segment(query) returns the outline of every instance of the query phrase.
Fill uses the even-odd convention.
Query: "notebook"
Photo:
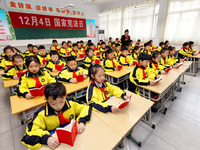
[[[121,105],[117,107],[120,109],[124,108],[130,101],[132,96],[132,94],[126,101],[121,104],[119,104]]]
[[[162,80],[163,76],[159,76],[161,77],[157,79],[154,81],[157,83]]]
[[[44,94],[44,90],[46,85],[43,86],[39,88],[29,89],[31,90],[29,90],[32,96],[36,97],[37,96],[43,96]]]

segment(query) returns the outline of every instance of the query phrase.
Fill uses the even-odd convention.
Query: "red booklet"
[[[117,57],[116,56],[112,57],[117,60]]]
[[[29,70],[27,70],[23,72],[18,72],[16,73],[18,77],[19,78],[25,73]]]
[[[122,68],[122,65],[118,65],[117,67],[119,72]]]
[[[132,94],[126,101],[121,104],[119,104],[121,105],[117,107],[120,109],[124,108],[130,101],[132,96]]]
[[[44,90],[46,85],[43,86],[39,88],[29,89],[31,90],[29,90],[32,96],[36,97],[37,96],[43,96],[44,94]]]
[[[77,75],[76,78],[77,82],[83,82],[84,78],[83,75]]]
[[[84,58],[85,56],[85,54],[80,54],[80,58]]]
[[[62,143],[69,144],[67,145],[73,146],[77,135],[77,122],[73,119],[68,126],[69,126],[69,129],[61,128],[57,128],[56,131],[59,142]]]
[[[178,68],[182,66],[184,64],[182,62],[177,65]]]
[[[183,63],[187,58],[186,56],[183,60]]]
[[[159,76],[161,77],[157,79],[154,81],[157,83],[162,80],[163,76]]]
[[[100,52],[98,52],[97,51],[96,56],[100,56]]]
[[[14,65],[6,65],[7,68],[9,68]]]
[[[200,54],[200,51],[197,51],[196,53],[197,55]]]
[[[172,69],[170,68],[168,68],[164,71],[167,73]]]
[[[56,70],[61,71],[63,69],[64,65],[64,63],[61,65],[57,65],[56,63],[55,68]]]
[[[85,48],[83,51],[84,55],[86,52]]]
[[[133,66],[134,66],[138,63],[136,62],[137,61],[133,62]]]
[[[96,59],[95,62],[95,64],[99,64],[100,63],[100,59]]]
[[[43,65],[45,65],[48,60],[47,58],[47,60],[45,59],[43,60],[41,61],[43,61]]]

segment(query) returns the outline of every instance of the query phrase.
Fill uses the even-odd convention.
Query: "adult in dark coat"
[[[129,34],[129,30],[127,28],[125,31],[125,34],[121,36],[121,39],[122,47],[126,46],[128,41],[130,41],[130,36],[127,34]]]

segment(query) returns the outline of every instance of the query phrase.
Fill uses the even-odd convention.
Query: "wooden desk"
[[[134,66],[127,67],[123,66],[121,70],[119,71],[105,72],[106,75],[116,78],[119,78],[130,73],[132,71],[133,67]]]
[[[190,69],[190,73],[189,71],[188,75],[196,76],[196,74],[198,71],[198,62],[200,58],[200,54],[196,55],[198,56],[188,56],[189,60],[190,60],[194,63],[192,63],[192,67]]]
[[[55,77],[61,72],[59,71],[57,72],[50,72],[51,75]]]
[[[14,79],[11,79],[7,80],[3,80],[4,86],[6,88],[10,88],[16,86],[17,86],[18,82],[19,84],[19,79],[15,80]]]
[[[81,134],[77,134],[77,136],[73,147],[70,146],[66,144],[61,144],[58,148],[57,146],[56,150],[79,150],[109,150],[114,149],[115,146],[119,143],[122,138],[119,134],[118,134],[106,124],[101,120],[94,115],[93,116],[92,114],[90,123],[88,123],[87,122],[85,131]],[[50,148],[46,145],[42,147],[41,150],[50,150]],[[55,134],[52,136],[57,138],[57,135]]]

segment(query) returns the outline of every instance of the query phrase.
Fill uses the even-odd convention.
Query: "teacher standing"
[[[129,34],[129,30],[127,28],[125,31],[125,34],[121,36],[121,39],[122,47],[126,46],[126,45],[130,40],[130,36],[127,34]]]

